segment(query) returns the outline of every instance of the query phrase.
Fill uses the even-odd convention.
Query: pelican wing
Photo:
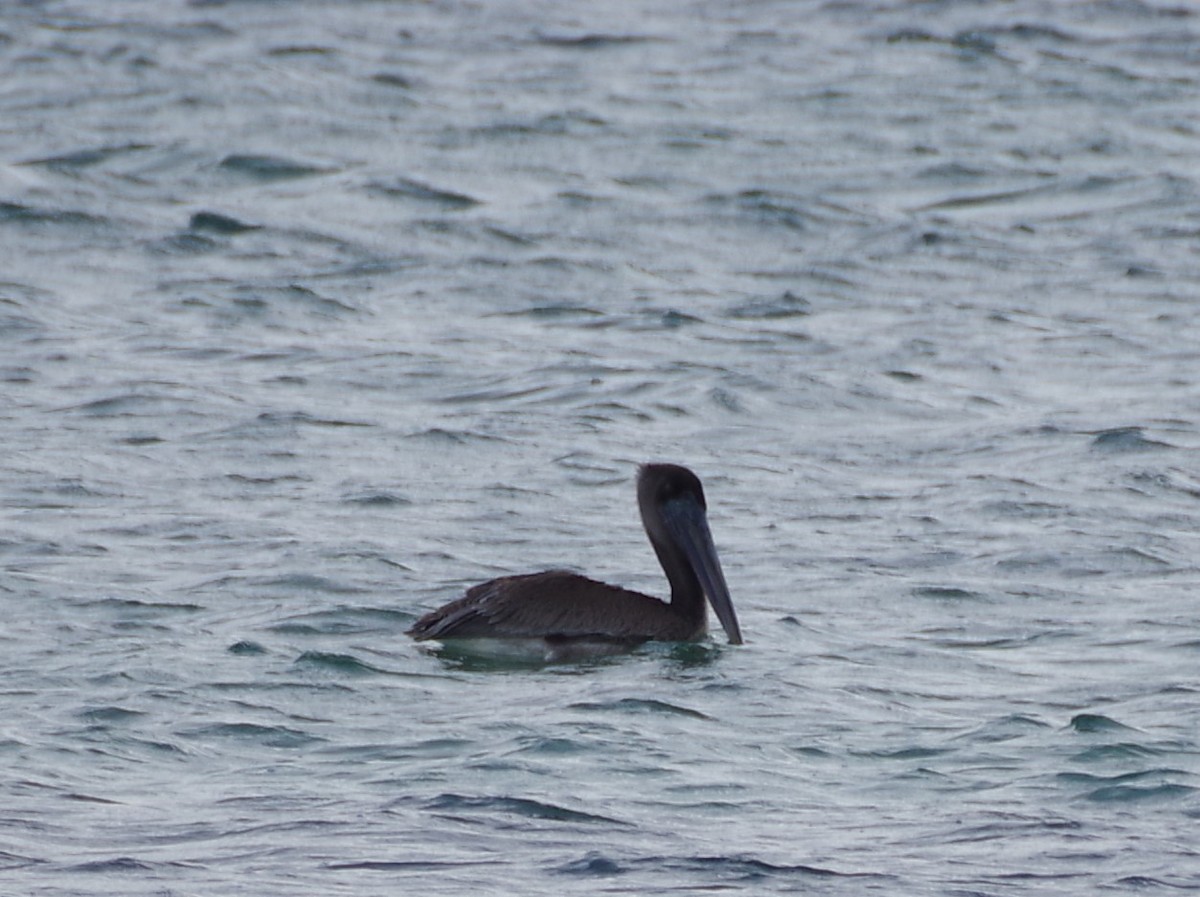
[[[418,639],[501,637],[586,638],[636,641],[645,640],[688,640],[701,634],[685,630],[689,627],[659,599],[599,582],[567,571],[548,571],[539,573],[498,578],[473,587],[464,596],[420,618],[408,633]]]

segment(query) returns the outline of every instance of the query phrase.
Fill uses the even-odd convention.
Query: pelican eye
[[[685,500],[695,501],[703,508],[706,504],[701,491],[692,487],[690,483],[679,481],[665,483],[659,488],[658,500],[663,503]]]

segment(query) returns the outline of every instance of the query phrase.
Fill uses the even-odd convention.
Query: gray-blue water
[[[494,2],[63,2],[0,5],[0,893],[27,895],[783,893],[967,895],[1180,893],[1200,886],[1200,9],[1183,2]],[[665,587],[635,514],[634,466],[649,459],[683,462],[699,472],[747,645],[650,646],[622,659],[538,669],[468,665],[421,650],[402,634],[415,617],[493,575],[562,566],[658,595]]]

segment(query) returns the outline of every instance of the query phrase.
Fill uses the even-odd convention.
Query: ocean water
[[[928,895],[1175,894],[1200,889],[1200,9],[1181,2],[533,2],[63,2],[0,6],[0,893],[16,895],[772,893]],[[644,460],[687,463],[705,480],[713,532],[748,643],[648,646],[622,658],[541,667],[479,663],[423,649],[402,634],[416,617],[488,577],[560,566],[659,595],[665,585],[638,522],[632,480]]]

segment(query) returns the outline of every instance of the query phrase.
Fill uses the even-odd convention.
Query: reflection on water
[[[41,893],[223,891],[252,879],[265,891],[329,894],[403,880],[429,894],[496,888],[555,896],[571,883],[632,890],[1019,892],[1050,879],[1061,893],[1195,887],[1177,832],[1195,816],[1196,445],[1197,18],[1188,7],[1135,2],[1070,5],[1023,1],[1005,4],[628,4],[617,11],[527,4],[24,4],[0,10],[0,262],[0,482],[8,764],[6,869],[16,891]],[[625,488],[647,460],[687,463],[705,480],[716,541],[748,644],[647,645],[616,657],[534,666],[421,650],[403,633],[419,615],[495,575],[562,566],[653,595],[665,588]]]

